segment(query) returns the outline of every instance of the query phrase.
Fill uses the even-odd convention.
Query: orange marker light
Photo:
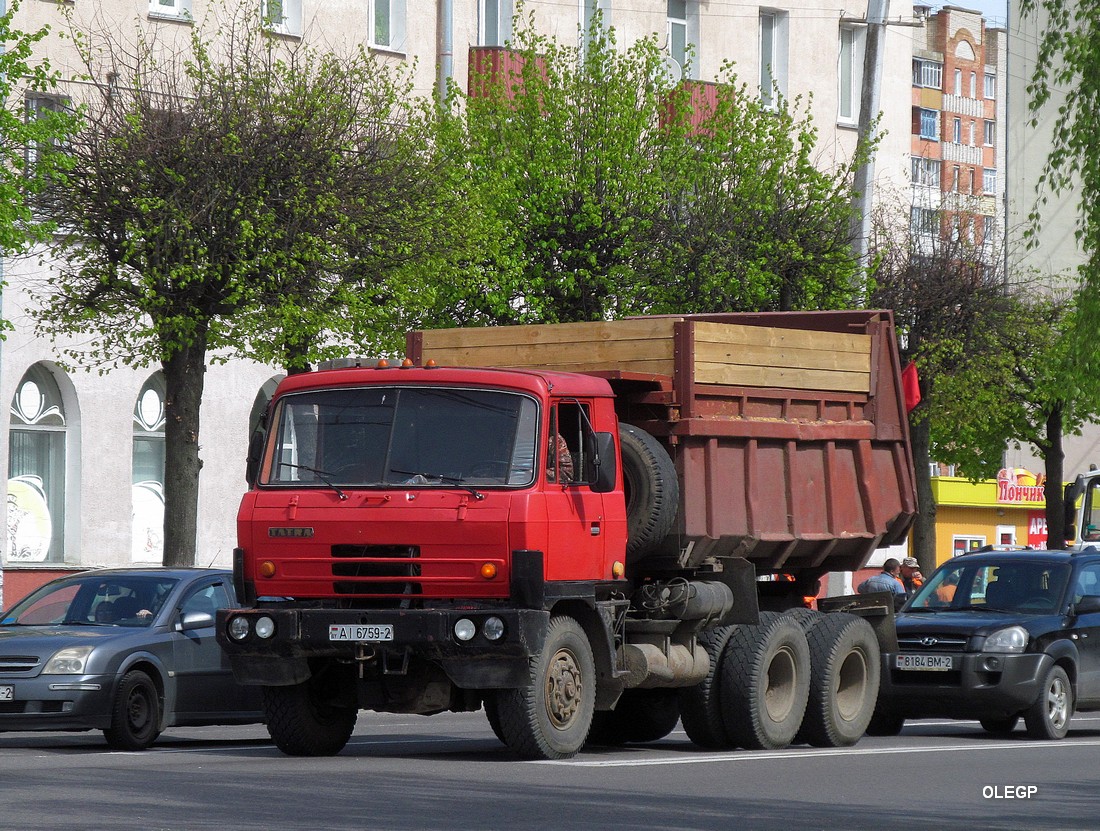
[[[613,563],[612,569],[613,577],[617,579],[623,578],[625,574],[625,565],[619,561]]]
[[[389,363],[385,358],[379,359],[376,365],[376,368],[389,368]]]
[[[497,574],[497,567],[494,563],[486,562],[480,568],[480,573],[483,578],[488,579],[493,579]]]
[[[276,568],[274,562],[270,561],[264,561],[259,564],[259,572],[260,576],[267,578],[275,576]]]

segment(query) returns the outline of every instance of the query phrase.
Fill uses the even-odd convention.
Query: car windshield
[[[904,611],[948,610],[953,609],[1000,611],[1041,614],[1053,612],[1061,608],[1071,569],[1068,564],[1006,559],[1002,561],[986,561],[958,564],[948,563],[940,567],[905,606]]]
[[[0,616],[0,625],[39,626],[68,625],[146,627],[151,625],[178,579],[151,575],[83,575],[49,583],[22,600]]]
[[[262,484],[340,488],[344,486],[387,486],[456,487],[478,485],[528,485],[534,480],[537,406],[531,397],[509,392],[452,388],[371,387],[312,391],[285,396],[276,408],[261,477]]]

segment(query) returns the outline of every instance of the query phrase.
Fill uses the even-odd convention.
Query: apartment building
[[[1001,256],[1005,224],[1005,94],[1006,30],[988,27],[980,14],[950,5],[935,12],[930,6],[915,6],[915,11],[927,24],[915,34],[912,63],[912,230],[920,237],[949,234],[983,248],[990,258]]]
[[[578,38],[598,7],[621,45],[655,32],[667,50],[669,73],[709,81],[731,60],[739,79],[770,97],[773,85],[787,97],[803,96],[819,129],[820,164],[848,157],[856,143],[866,35],[865,7],[860,2],[842,11],[813,0],[789,0],[773,5],[693,0],[579,0],[575,4],[534,0],[521,5],[510,0],[254,0],[279,38],[339,50],[362,45],[383,59],[415,66],[415,93],[429,97],[442,81],[465,86],[472,56],[505,47],[519,19],[530,19],[540,31],[564,41]],[[78,341],[51,342],[36,335],[27,314],[30,287],[51,267],[48,247],[28,257],[3,260],[3,314],[16,328],[0,346],[0,400],[10,402],[9,417],[0,421],[0,468],[7,470],[6,537],[0,574],[0,602],[13,600],[60,571],[93,566],[159,562],[162,501],[164,383],[156,368],[118,368],[105,373],[63,370],[57,356]],[[252,423],[281,376],[276,367],[234,361],[208,367],[203,417],[198,564],[228,564],[234,544],[236,507],[244,482],[244,456]],[[80,29],[152,38],[167,49],[183,46],[194,31],[229,13],[223,0],[21,0],[15,25],[27,31],[46,25],[62,31],[66,12]],[[876,162],[876,183],[883,193],[908,191],[910,168],[909,102],[911,95],[913,27],[886,27],[880,94],[884,136]],[[69,40],[51,36],[39,46],[67,79],[86,73]],[[92,81],[106,82],[107,67],[91,66]],[[979,92],[984,91],[984,56],[976,62]],[[909,6],[891,19],[912,22]],[[29,113],[48,102],[28,102]],[[983,160],[968,166],[986,170],[983,148]]]

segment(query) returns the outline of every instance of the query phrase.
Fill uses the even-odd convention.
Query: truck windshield
[[[453,388],[371,387],[308,391],[285,396],[276,408],[261,480],[263,484],[325,487],[392,486],[451,487],[477,485],[523,486],[533,482],[538,409],[533,398],[510,392]]]

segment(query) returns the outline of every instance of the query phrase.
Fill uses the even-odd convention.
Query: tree
[[[1040,32],[1035,66],[1028,87],[1032,125],[1042,121],[1053,124],[1052,144],[1047,163],[1036,188],[1040,195],[1030,220],[1037,227],[1041,218],[1041,207],[1048,199],[1079,191],[1077,238],[1086,259],[1078,270],[1085,290],[1079,297],[1078,312],[1080,319],[1072,344],[1076,363],[1086,372],[1100,374],[1100,357],[1094,333],[1100,328],[1100,119],[1100,7],[1093,3],[1076,0],[1020,0],[1020,13],[1023,18],[1045,13],[1047,20]],[[1058,116],[1052,119],[1046,108],[1056,103]]]
[[[836,307],[848,304],[858,289],[858,266],[849,249],[851,163],[825,173],[813,165],[816,135],[809,118],[781,99],[773,109],[766,108],[727,71],[718,83],[672,83],[656,38],[642,38],[621,51],[597,14],[581,49],[538,35],[531,26],[519,29],[504,60],[474,78],[469,97],[457,96],[444,120],[445,143],[463,160],[489,245],[479,263],[441,299],[460,324],[595,320],[649,312],[722,311]]]
[[[0,254],[6,255],[21,251],[29,244],[46,239],[55,226],[47,219],[36,215],[32,208],[35,198],[53,184],[70,163],[66,154],[56,152],[77,124],[77,114],[62,106],[38,107],[31,113],[27,107],[35,101],[54,101],[60,104],[61,98],[54,98],[59,76],[46,61],[34,61],[33,48],[48,35],[48,27],[27,34],[12,27],[19,0],[12,0],[0,20],[0,98],[5,103],[0,109]]]
[[[1005,409],[985,398],[1003,384],[1007,370],[1001,363],[1001,340],[993,335],[1004,331],[1011,304],[1007,301],[1004,275],[994,264],[1000,261],[991,248],[983,249],[968,241],[967,226],[950,228],[956,217],[943,206],[927,215],[935,218],[922,228],[911,225],[908,209],[891,215],[884,210],[874,220],[870,252],[876,266],[870,300],[872,306],[894,309],[903,363],[911,361],[918,365],[921,402],[910,414],[910,428],[920,510],[913,529],[913,550],[922,567],[930,570],[935,564],[935,503],[932,492],[930,466],[933,460],[957,463],[965,474],[979,479],[999,469],[1010,433],[1003,420]],[[971,373],[960,402],[960,390],[950,380],[963,372]]]
[[[342,57],[272,38],[252,8],[242,6],[212,33],[196,26],[187,48],[175,52],[143,39],[128,45],[116,35],[72,30],[95,84],[79,87],[94,92],[83,104],[87,121],[68,146],[72,169],[39,201],[39,210],[67,231],[58,241],[56,267],[39,290],[38,326],[42,332],[90,334],[88,348],[68,350],[69,359],[90,366],[161,364],[166,381],[165,564],[192,565],[196,540],[201,400],[206,362],[244,356],[300,368],[313,358],[370,342],[383,316],[375,310],[396,292],[418,250],[434,243],[429,161],[413,149],[421,145],[402,79],[362,50]]]

